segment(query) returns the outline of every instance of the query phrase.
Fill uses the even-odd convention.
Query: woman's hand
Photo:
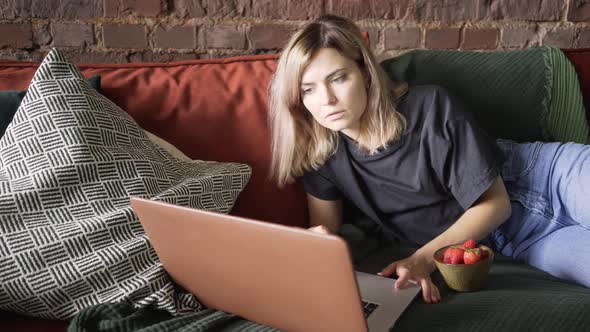
[[[405,259],[396,261],[390,264],[377,274],[388,277],[395,273],[398,277],[395,283],[395,288],[400,289],[406,287],[410,283],[419,284],[422,288],[422,292],[423,298],[426,303],[438,303],[442,299],[438,288],[432,281],[430,275],[434,270],[435,267],[434,262],[428,260],[422,256],[415,254]]]

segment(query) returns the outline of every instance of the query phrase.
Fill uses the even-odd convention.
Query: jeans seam
[[[515,177],[516,181],[521,177],[527,175],[534,167],[540,154],[541,146],[541,144],[535,144],[535,146],[532,157],[530,158],[529,162],[524,170],[518,174],[515,174],[514,179]]]
[[[517,198],[511,198],[511,201],[515,201],[519,203],[528,210],[533,212],[534,213],[541,215],[546,218],[549,222],[554,223],[562,227],[572,226],[571,225],[565,224],[558,220],[554,214],[553,213],[549,214],[536,208],[532,207],[521,200]],[[571,221],[575,224],[580,224],[570,218],[567,217],[563,217]]]
[[[573,224],[571,225],[567,225],[570,226],[579,226],[586,230],[589,230],[590,232],[590,226],[580,223],[574,220],[570,218],[570,220],[572,220]]]
[[[519,203],[524,207],[529,210],[534,211],[542,215],[548,219],[554,219],[555,215],[553,210],[551,207],[549,199],[543,195],[537,192],[524,189],[525,188],[516,188],[510,191],[513,193],[510,196],[510,201],[515,201]],[[536,196],[543,197],[542,204],[550,209],[550,211],[543,211],[531,206],[528,202],[528,200],[522,199],[523,195],[525,197]]]
[[[510,201],[514,201],[517,202],[527,209],[543,216],[550,222],[554,223],[562,227],[574,226],[578,225],[585,229],[590,230],[590,227],[577,221],[576,220],[564,215],[560,216],[555,215],[554,210],[551,208],[548,214],[547,211],[543,211],[531,206],[524,200],[514,196],[510,197]],[[551,202],[549,198],[546,198],[548,202],[546,206],[551,207]],[[534,192],[526,191],[530,193],[538,194]],[[563,220],[567,220],[568,223],[564,223]],[[521,193],[517,193],[519,197]]]

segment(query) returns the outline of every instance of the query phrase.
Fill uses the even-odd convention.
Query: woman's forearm
[[[434,271],[433,253],[441,247],[462,242],[469,239],[481,240],[505,221],[511,215],[511,208],[509,199],[501,177],[498,177],[490,187],[479,199],[475,204],[471,207],[450,227],[447,230],[419,249],[415,254],[424,257],[431,265]]]

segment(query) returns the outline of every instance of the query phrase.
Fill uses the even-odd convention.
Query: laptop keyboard
[[[379,304],[374,303],[366,301],[362,301],[363,306],[364,316],[366,318],[368,318],[371,314],[379,305]]]

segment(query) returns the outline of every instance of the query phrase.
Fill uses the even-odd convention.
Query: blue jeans
[[[497,140],[498,144],[506,158],[502,174],[512,205],[512,215],[508,220],[489,235],[488,240],[497,252],[545,271],[554,276],[575,282],[590,287],[590,146],[572,143],[528,143],[520,144],[505,140]]]

